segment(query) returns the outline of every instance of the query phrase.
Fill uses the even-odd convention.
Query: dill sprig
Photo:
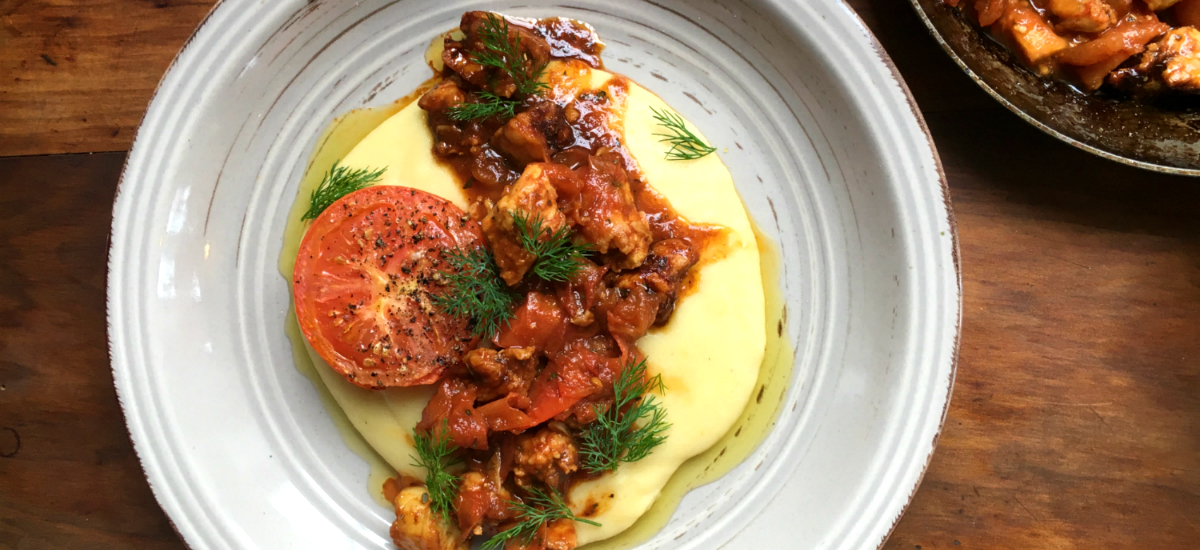
[[[646,378],[646,360],[627,365],[613,382],[614,403],[606,409],[596,405],[596,420],[584,428],[579,452],[585,469],[596,474],[616,470],[620,463],[631,463],[645,458],[656,447],[666,440],[665,431],[671,426],[666,421],[666,412],[654,396],[644,395],[653,389],[662,395],[666,389],[659,374],[650,378]]]
[[[691,160],[703,157],[714,152],[716,148],[709,146],[702,140],[687,128],[683,118],[679,115],[668,110],[660,111],[651,106],[654,118],[671,133],[656,133],[652,135],[662,138],[658,141],[672,145],[664,157],[669,160]]]
[[[494,116],[503,119],[509,119],[515,117],[515,108],[521,104],[517,101],[503,98],[486,91],[481,91],[476,94],[482,101],[474,103],[461,103],[447,108],[447,114],[451,119],[460,121],[486,119]]]
[[[485,47],[485,51],[472,53],[472,59],[481,65],[497,69],[511,76],[517,88],[517,94],[526,95],[534,95],[548,88],[547,84],[539,80],[547,66],[547,62],[537,63],[520,52],[521,36],[516,32],[514,40],[510,40],[510,29],[507,19],[494,13],[487,13],[487,20],[479,28],[479,37]]]
[[[527,546],[543,524],[556,520],[567,519],[585,523],[599,527],[600,523],[575,516],[566,505],[556,491],[545,492],[535,487],[528,488],[530,495],[524,502],[507,501],[511,508],[521,519],[519,523],[495,535],[482,545],[482,550],[495,550],[503,547],[509,540],[520,539]]]
[[[449,523],[453,500],[456,496],[459,480],[456,476],[448,472],[448,468],[459,462],[452,454],[458,449],[450,440],[447,420],[442,421],[440,433],[435,435],[432,430],[426,435],[414,429],[414,437],[417,454],[412,465],[426,469],[425,483],[429,495],[431,508],[436,513],[440,513]]]
[[[312,193],[310,198],[311,204],[309,210],[302,216],[302,220],[311,220],[315,219],[332,204],[342,197],[350,193],[364,188],[379,180],[387,168],[371,169],[353,169],[343,166],[339,166],[339,161],[335,161],[334,165],[325,174],[322,181]]]
[[[572,243],[570,227],[564,226],[553,232],[546,228],[540,214],[531,219],[524,211],[512,210],[512,217],[522,248],[534,255],[536,259],[528,272],[546,281],[566,282],[574,277],[583,267],[582,262],[585,256],[593,251],[590,243],[578,244]],[[546,240],[541,240],[542,235],[547,235]]]
[[[433,304],[447,314],[469,318],[472,322],[474,335],[489,338],[513,317],[512,310],[517,298],[507,287],[499,275],[499,270],[490,254],[483,247],[466,251],[456,249],[448,252],[446,258],[452,270],[441,272],[448,286],[447,292],[432,297]]]

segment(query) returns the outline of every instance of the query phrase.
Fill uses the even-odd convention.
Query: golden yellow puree
[[[615,473],[572,490],[572,507],[581,507],[592,495],[621,493],[594,516],[608,527],[592,529],[579,523],[581,544],[599,540],[588,548],[627,548],[660,531],[686,492],[728,472],[755,449],[776,417],[790,371],[791,345],[781,337],[785,313],[778,283],[779,256],[772,243],[750,225],[744,213],[730,213],[730,199],[739,203],[724,165],[714,156],[687,164],[667,163],[647,153],[638,159],[653,186],[668,197],[680,212],[694,221],[717,219],[733,223],[741,261],[718,263],[701,271],[700,288],[718,286],[725,292],[698,292],[683,300],[671,324],[637,342],[651,358],[650,369],[661,368],[669,386],[664,402],[679,434],[645,460],[624,466]],[[349,447],[372,465],[369,492],[382,503],[382,481],[398,468],[414,476],[407,464],[411,425],[429,395],[419,388],[374,393],[351,386],[316,358],[300,333],[293,314],[289,313],[288,328],[298,369],[311,379]],[[378,157],[382,146],[414,137],[402,129],[428,133],[422,124],[415,124],[421,113],[414,105],[403,117],[389,118],[403,106],[399,104],[378,110],[357,111],[337,120],[324,134],[310,162],[286,230],[279,268],[288,281],[305,225],[298,219],[308,206],[308,196],[334,160],[345,157],[349,166]],[[631,113],[626,122],[627,140],[633,153],[657,151],[657,143],[650,141],[653,124],[646,112],[651,104],[665,109],[660,99],[636,85],[631,88]],[[738,417],[700,397],[712,395],[714,379],[743,397],[725,397],[745,406]],[[755,318],[753,311],[765,298],[765,332],[739,330],[723,316]],[[764,353],[753,387],[745,377],[746,367],[731,366]],[[403,175],[405,168],[422,170],[410,163],[390,167],[386,185],[414,180]],[[705,376],[713,380],[688,380],[683,371],[706,361]],[[744,294],[745,307],[715,298],[732,288]],[[367,134],[390,118],[387,131],[372,136],[372,146],[357,147]],[[696,194],[688,186],[704,180],[716,186]],[[457,190],[434,184],[439,194],[462,194]],[[727,431],[714,433],[706,425],[731,426]],[[762,288],[742,285],[749,280],[762,279]],[[685,345],[681,342],[715,342],[727,345]],[[596,70],[595,82],[603,83],[608,75]],[[723,330],[724,338],[712,338],[711,330]],[[404,155],[429,154],[427,143],[423,152],[405,151]],[[426,176],[419,181],[444,179]]]
[[[786,305],[780,281],[782,259],[778,246],[755,226],[754,231],[758,243],[762,281],[766,303],[766,349],[756,385],[755,395],[747,404],[738,419],[722,438],[707,450],[683,463],[672,476],[649,509],[628,528],[612,537],[587,544],[585,550],[626,550],[649,540],[666,525],[687,492],[721,478],[751,455],[775,424],[785,395],[793,364],[794,347],[787,337],[787,320]]]

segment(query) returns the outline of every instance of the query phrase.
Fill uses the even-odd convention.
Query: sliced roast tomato
[[[496,335],[492,341],[501,348],[526,347],[535,347],[541,350],[547,350],[552,343],[559,349],[567,323],[566,314],[554,296],[537,292],[530,292],[523,303],[514,310],[513,317]]]
[[[485,418],[490,430],[495,431],[515,431],[519,432],[535,425],[518,405],[528,408],[528,398],[511,394],[500,398],[475,409]]]
[[[611,393],[613,381],[627,360],[620,357],[610,357],[591,350],[585,340],[575,340],[553,358],[532,384],[529,398],[532,404],[526,414],[534,426],[566,411],[582,399],[603,392]]]
[[[502,348],[525,347],[535,347],[548,354],[556,354],[572,341],[589,338],[599,332],[601,325],[596,324],[580,327],[571,323],[557,296],[534,291],[528,293],[524,302],[513,311],[513,318],[493,337],[493,343]]]
[[[440,312],[432,302],[433,296],[445,291],[438,283],[447,251],[457,248],[466,250],[484,245],[480,226],[452,203],[426,192],[400,186],[375,186],[350,193],[331,205],[314,222],[302,240],[294,271],[294,298],[300,327],[315,351],[350,382],[369,388],[433,384],[447,367],[460,362],[462,354],[476,346],[477,338],[473,337],[467,320]]]

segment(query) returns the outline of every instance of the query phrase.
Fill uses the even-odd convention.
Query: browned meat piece
[[[477,393],[476,397],[479,402],[488,402],[511,393],[527,395],[531,382],[536,375],[537,366],[536,349],[532,347],[495,350],[482,348],[470,351],[464,356],[464,361],[477,378]]]
[[[598,309],[603,312],[606,325],[610,333],[625,342],[632,343],[646,334],[657,319],[657,313],[662,301],[662,297],[653,293],[643,286],[637,285],[631,290],[611,288],[606,292]]]
[[[566,225],[566,219],[557,207],[557,192],[551,184],[548,172],[564,168],[554,164],[531,163],[525,169],[520,178],[505,190],[504,194],[495,204],[482,222],[483,233],[491,248],[502,278],[511,286],[520,282],[536,258],[521,246],[514,220],[514,213],[521,213],[529,220],[540,219],[548,235]]]
[[[1167,57],[1161,75],[1162,81],[1171,89],[1191,92],[1200,90],[1200,31],[1193,27],[1181,27],[1168,32],[1163,38],[1156,42],[1160,55]]]
[[[594,68],[602,68],[600,54],[604,46],[595,30],[588,24],[565,18],[543,19],[538,25],[538,32],[549,46],[551,56],[556,59],[579,59]],[[513,24],[529,28],[529,24],[524,21],[518,20]]]
[[[434,153],[442,157],[469,156],[476,157],[487,154],[488,141],[503,122],[492,119],[478,121],[457,121],[448,116],[447,109],[461,103],[477,101],[475,94],[463,91],[467,84],[457,77],[452,77],[443,80],[419,99],[418,106],[428,112],[427,123],[434,136]]]
[[[520,173],[512,169],[504,156],[498,152],[487,143],[479,147],[473,148],[471,152],[472,160],[470,164],[471,178],[485,187],[500,190],[506,185],[513,183],[518,179]]]
[[[482,36],[485,26],[489,24],[489,18],[499,18],[499,15],[481,11],[465,12],[460,22],[460,28],[466,36],[462,41],[446,40],[443,55],[443,62],[465,79],[475,85],[489,90],[502,97],[511,97],[516,91],[516,85],[510,75],[494,68],[482,66],[474,61],[473,54],[488,51]],[[531,29],[512,23],[508,23],[508,41],[517,45],[517,51],[525,58],[523,66],[528,75],[533,73],[533,67],[540,66],[551,58],[551,48],[545,39]]]
[[[1183,92],[1200,92],[1200,31],[1192,27],[1180,27],[1170,31],[1157,40],[1147,45],[1137,65],[1116,70],[1109,76],[1109,82],[1117,88],[1139,96],[1150,96],[1171,90]]]
[[[603,314],[609,332],[627,342],[633,342],[648,332],[650,327],[668,322],[674,310],[677,294],[690,269],[698,260],[698,254],[683,241],[675,238],[656,242],[641,268],[635,271],[614,276],[609,276],[612,280],[601,298],[597,310]]]
[[[573,550],[577,545],[577,539],[573,521],[566,519],[560,519],[548,522],[542,525],[533,537],[528,541],[521,537],[516,537],[508,540],[503,550]]]
[[[589,157],[587,165],[581,168],[574,177],[552,175],[551,182],[559,193],[560,207],[578,229],[581,235],[601,254],[613,253],[612,260],[616,267],[623,269],[637,268],[643,262],[652,239],[649,224],[645,214],[636,208],[629,179],[620,156],[615,154]]]
[[[607,267],[596,265],[590,262],[583,262],[581,271],[566,284],[558,288],[557,295],[572,324],[579,326],[586,326],[592,324],[595,318],[592,308],[596,305],[602,288],[604,275],[608,271]]]
[[[440,82],[432,89],[425,93],[418,102],[418,106],[427,111],[442,111],[450,107],[463,103],[465,100],[465,93],[461,90],[458,79],[445,79]]]
[[[519,168],[533,162],[548,162],[557,151],[573,142],[574,133],[564,117],[562,108],[552,101],[540,101],[527,110],[518,114],[496,133],[493,139],[496,148],[508,154]]]
[[[698,261],[698,254],[685,241],[677,239],[667,239],[654,244],[641,267],[635,271],[623,274],[617,277],[615,287],[620,290],[631,291],[638,287],[642,287],[658,297],[659,304],[655,314],[655,325],[662,325],[668,322],[674,310],[678,291],[689,271]]]
[[[518,51],[526,55],[535,63],[540,64],[551,60],[551,48],[542,36],[518,20],[511,20],[508,26],[509,41],[514,42],[519,40]],[[489,17],[499,17],[499,15],[483,11],[473,11],[464,13],[460,21],[460,27],[467,36],[471,49],[475,51],[481,51],[484,45],[479,40],[480,34]]]
[[[564,19],[541,21],[517,18],[506,18],[509,44],[516,44],[526,74],[532,75],[535,70],[552,59],[580,59],[592,67],[601,68],[599,55],[604,46],[591,26]],[[497,14],[482,11],[464,12],[459,27],[466,36],[460,40],[445,38],[442,60],[447,67],[469,82],[503,97],[512,97],[516,91],[515,81],[506,72],[477,63],[474,56],[488,51],[482,38],[484,30],[489,23],[489,17],[500,18]]]
[[[463,41],[457,41],[446,37],[442,54],[442,60],[445,66],[451,69],[465,80],[481,88],[487,85],[489,74],[486,67],[475,62],[471,52]]]
[[[402,550],[466,550],[470,547],[463,539],[458,528],[445,522],[441,515],[431,509],[429,496],[425,485],[407,487],[398,493],[393,503],[396,519],[391,526],[390,535],[395,545]]]
[[[1118,16],[1115,10],[1104,0],[1049,0],[1046,7],[1059,21],[1055,28],[1060,31],[1074,31],[1088,33],[1100,33],[1117,23]]]
[[[514,479],[520,486],[529,486],[536,479],[556,490],[561,489],[569,474],[578,469],[578,450],[570,435],[551,426],[542,428],[533,434],[527,433],[519,435],[513,470]]]
[[[449,108],[464,103],[477,103],[479,99],[476,93],[464,91],[469,85],[457,76],[452,76],[441,81],[431,90],[422,96],[418,102],[419,107],[428,112],[427,123],[434,137],[433,154],[445,158],[468,157],[470,161],[457,166],[467,169],[474,180],[487,186],[497,189],[516,180],[518,174],[509,167],[506,158],[490,146],[489,140],[503,126],[503,121],[496,117],[480,120],[461,121],[452,119],[447,112]]]
[[[447,108],[465,101],[466,93],[461,90],[461,81],[455,77],[443,80],[431,90],[421,97],[418,103],[419,107],[429,112],[428,124],[434,137],[434,153],[439,156],[448,157],[466,154],[472,146],[483,142],[477,132],[471,132],[467,125],[450,119],[445,113]]]
[[[1068,41],[1056,33],[1054,29],[1033,7],[1028,0],[1016,0],[1009,3],[1007,9],[997,21],[993,30],[1004,36],[1010,37],[1017,49],[1039,74],[1047,75],[1052,69],[1052,56],[1070,45]]]

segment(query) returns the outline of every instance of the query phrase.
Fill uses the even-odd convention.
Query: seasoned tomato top
[[[348,194],[327,208],[307,231],[299,249],[293,280],[297,316],[303,333],[317,353],[338,372],[357,385],[370,388],[434,384],[446,368],[460,362],[463,353],[477,346],[467,320],[441,312],[434,306],[433,297],[444,291],[441,270],[447,269],[446,252],[456,249],[469,250],[484,245],[479,225],[456,206],[430,193],[399,186],[374,186]]]

